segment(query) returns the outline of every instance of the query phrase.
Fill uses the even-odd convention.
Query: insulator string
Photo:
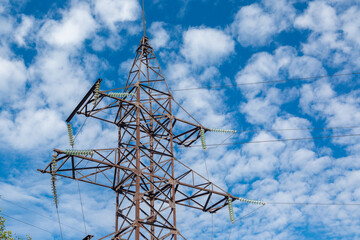
[[[206,149],[206,142],[205,137],[204,130],[202,127],[200,130],[200,135],[202,147],[206,152],[207,147]]]

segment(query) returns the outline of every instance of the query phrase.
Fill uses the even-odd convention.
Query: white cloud
[[[31,17],[24,15],[22,15],[22,21],[20,25],[16,28],[14,35],[15,40],[17,44],[21,46],[25,46],[26,44],[26,38],[34,24],[34,19]]]
[[[100,16],[100,17],[110,29],[115,30],[117,23],[128,21],[133,21],[137,20],[140,15],[140,6],[137,0],[95,0],[95,13]]]
[[[56,111],[48,109],[41,109],[37,110],[32,108],[25,110],[14,116],[11,114],[3,111],[0,116],[0,122],[4,129],[0,134],[0,138],[6,146],[10,146],[15,149],[32,149],[41,145],[42,144],[48,144],[56,140],[59,135],[65,132],[65,125],[61,118],[61,115]]]
[[[123,43],[124,41],[122,37],[116,33],[113,33],[109,35],[111,36],[105,37],[103,37],[98,35],[94,37],[92,41],[91,46],[95,51],[102,51],[107,47],[108,47],[112,50],[116,50],[115,51],[119,49],[123,46]]]
[[[360,9],[358,6],[354,6],[345,11],[341,18],[343,22],[343,29],[345,37],[345,38],[357,43],[358,46],[360,46],[360,20],[358,17],[360,13]]]
[[[295,11],[292,5],[286,1],[282,0],[280,1],[263,1],[262,5],[256,4],[258,3],[242,7],[237,13],[231,27],[233,34],[242,46],[257,46],[268,45],[271,41],[272,37],[276,34],[287,29],[292,22],[295,15]]]
[[[306,56],[299,56],[294,58],[291,62],[288,67],[288,73],[290,78],[298,78],[311,77],[318,76],[322,74],[326,75],[326,72],[323,66],[322,67],[322,62],[317,59],[313,57],[308,56],[304,55]]]
[[[275,121],[272,127],[272,129],[277,129],[280,131],[275,131],[284,139],[288,138],[289,139],[294,138],[298,138],[311,137],[311,136],[310,132],[306,130],[296,131],[281,131],[281,129],[299,129],[310,128],[311,126],[310,122],[307,120],[302,118],[291,116],[288,116],[284,117],[278,117]]]
[[[84,10],[74,3],[68,12],[64,11],[61,20],[46,19],[42,35],[49,44],[42,44],[37,40],[37,55],[32,61],[28,71],[22,59],[13,57],[13,53],[7,47],[16,36],[8,37],[18,29],[18,44],[27,44],[27,31],[20,31],[23,25],[17,25],[13,19],[0,18],[1,43],[0,48],[0,74],[5,77],[0,79],[0,92],[4,97],[15,96],[23,99],[1,107],[0,124],[4,130],[0,134],[3,150],[8,152],[9,146],[18,150],[45,151],[53,145],[67,146],[66,128],[63,119],[70,112],[104,66],[97,56],[87,53],[87,48],[69,48],[75,46],[81,46],[85,40],[93,40],[93,49],[103,50],[106,46],[115,49],[121,35],[94,35],[104,30],[103,25],[88,26],[95,21],[88,4]],[[257,144],[247,144],[232,150],[225,147],[210,149],[205,153],[200,149],[185,150],[181,158],[206,175],[202,157],[206,157],[210,175],[212,181],[222,186],[228,186],[234,195],[258,199],[278,201],[350,202],[360,200],[358,162],[358,139],[353,138],[339,143],[346,144],[346,150],[355,153],[344,158],[334,159],[328,156],[333,153],[316,146],[312,141],[300,142],[284,142]],[[240,111],[244,111],[249,122],[263,125],[267,128],[306,128],[318,120],[330,126],[354,125],[360,121],[359,92],[344,88],[340,94],[336,92],[340,86],[331,85],[326,81],[320,81],[313,84],[305,84],[299,92],[295,87],[264,85],[240,87],[246,98]],[[359,43],[358,10],[355,6],[341,11],[332,6],[337,12],[337,30],[303,20],[296,27],[313,31],[306,45],[302,48],[304,55],[291,47],[280,47],[272,53],[262,52],[253,56],[235,78],[237,83],[278,80],[293,77],[321,75],[326,72],[320,59],[332,58],[338,64],[345,62],[360,66],[354,46]],[[251,239],[293,239],[306,238],[297,230],[307,228],[315,232],[323,228],[326,237],[355,239],[359,234],[359,215],[353,208],[339,207],[283,206],[279,207],[269,204],[244,221],[240,220],[234,225],[232,238]],[[165,50],[172,58],[166,70],[172,88],[200,87],[206,85],[221,85],[228,81],[216,66],[234,51],[234,41],[221,30],[200,27],[191,29],[184,34],[184,44],[181,50],[186,60],[176,51]],[[232,128],[236,124],[231,112],[226,103],[228,90],[219,89],[203,90],[175,92],[176,99],[206,127]],[[10,200],[25,199],[28,207],[52,216],[56,216],[49,197],[50,189],[34,179],[24,175],[27,171],[17,165],[19,170],[11,169],[18,182],[11,182],[13,186],[0,183],[0,188],[11,194]],[[84,184],[83,199],[89,232],[97,234],[105,229],[110,231],[113,223],[113,195],[96,192]],[[269,42],[274,35],[288,28],[291,17],[283,9],[284,1],[263,1],[259,8],[259,23],[263,16],[268,17],[275,28],[265,34],[255,33],[253,45],[260,44],[255,37],[264,37]],[[207,214],[179,208],[179,229],[194,238],[209,239],[212,218]],[[64,223],[73,226],[82,226],[81,213],[78,206],[77,187],[60,180],[59,185],[61,203],[60,213]],[[117,132],[89,120],[77,140],[77,147],[97,147],[96,142],[111,147]],[[309,131],[279,131],[268,133],[262,132],[251,137],[252,141],[311,136]],[[229,226],[227,208],[214,215],[216,239],[221,239]],[[25,211],[15,215],[22,219],[31,219],[35,225],[43,227],[56,234],[58,225],[30,215]],[[96,13],[111,30],[117,29],[125,15],[114,16],[98,9]],[[287,113],[288,105],[283,108],[283,104],[293,100],[300,100],[300,106],[306,115],[301,118]],[[154,24],[159,33],[152,41],[153,46],[162,47],[169,41],[161,26]],[[252,206],[235,202],[234,207],[237,218],[253,210]],[[221,143],[219,134],[206,134],[207,143]],[[70,28],[79,29],[79,36],[59,36],[64,32],[68,33]],[[10,227],[16,232],[27,232],[19,224],[11,223]],[[75,239],[78,235],[67,230],[65,239]],[[36,232],[33,239],[47,239],[48,235]],[[104,8],[120,6],[120,1],[102,1],[112,3]],[[174,105],[179,117],[189,118]],[[67,24],[76,20],[85,15],[78,25]],[[82,124],[74,119],[75,130]],[[120,66],[121,70],[130,63],[126,61]],[[39,160],[27,160],[33,170],[33,162]],[[193,65],[204,66],[194,71]],[[13,167],[18,163],[8,161]],[[194,230],[193,225],[200,226]],[[185,41],[186,33],[189,41]],[[237,139],[244,137],[235,135]],[[190,215],[193,220],[188,221]]]
[[[261,7],[257,4],[251,4],[253,5],[243,7],[240,9],[235,18],[235,20],[232,26],[232,30],[240,43],[245,46],[254,45],[263,45],[269,42],[270,38],[276,33],[277,29],[275,21],[269,14],[265,13]]]
[[[217,112],[224,109],[221,101],[214,102],[214,99],[220,99],[221,93],[215,91],[205,90],[200,90],[198,91],[192,91],[177,93],[179,92],[174,92],[175,99],[188,111],[193,114],[198,121],[207,126],[215,127],[224,125],[225,116]],[[172,79],[168,83],[175,88],[182,88],[199,86],[201,78],[209,82],[217,79],[218,72],[209,70],[209,68],[204,69],[203,73],[195,74],[191,72],[191,65],[186,63],[182,63],[169,63],[167,71],[166,71],[168,79]],[[186,118],[192,122],[184,112],[181,110],[179,111],[180,117]]]
[[[248,61],[247,65],[243,69],[237,73],[236,78],[235,76],[237,84],[247,83],[269,81],[279,80],[281,73],[285,72],[296,56],[296,50],[291,47],[281,47],[274,51],[276,52],[272,55],[266,52],[262,52],[254,54]],[[255,96],[261,92],[261,90],[266,89],[267,85],[258,84],[256,85],[246,85],[240,86],[241,89],[246,98],[251,98]]]
[[[320,32],[331,31],[337,30],[338,26],[338,21],[335,9],[330,6],[324,2],[317,1],[315,2],[310,2],[307,10],[301,16],[297,17],[294,23],[295,27],[310,29],[316,32]]]
[[[326,73],[322,66],[321,62],[312,57],[306,56],[297,56],[297,51],[291,47],[279,47],[272,55],[266,52],[261,52],[252,56],[245,67],[237,73],[236,80],[238,84],[282,80],[289,78],[304,77],[304,72],[309,76],[317,76]],[[284,103],[294,101],[299,94],[299,90],[294,87],[288,87],[283,89],[274,87],[270,84],[252,84],[248,85],[240,85],[239,87],[247,101],[242,103],[239,107],[240,112],[244,113],[247,121],[253,124],[265,124],[268,128],[274,123],[281,111],[281,107]]]
[[[191,28],[183,34],[183,45],[181,49],[182,55],[189,61],[194,64],[198,66],[203,66],[213,64],[219,64],[234,51],[234,42],[231,37],[227,35],[222,31],[217,29],[200,27],[202,28]]]
[[[30,90],[31,96],[39,95],[44,97],[44,101],[52,107],[56,107],[58,111],[70,112],[76,104],[86,92],[90,85],[88,81],[84,81],[91,72],[85,72],[85,66],[74,56],[69,55],[67,52],[58,50],[49,50],[38,55],[36,61],[31,67],[32,79],[42,79],[39,81],[32,82],[32,87]],[[38,102],[38,106],[42,106],[40,102]]]
[[[27,79],[27,70],[24,63],[21,59],[10,59],[0,56],[0,76],[1,74],[0,83],[0,103],[7,103],[15,100],[16,99],[23,99],[25,95],[25,86]]]
[[[9,37],[8,35],[13,29],[13,22],[11,18],[7,18],[0,15],[0,36],[7,38]]]
[[[91,14],[91,10],[88,4],[84,3],[79,3],[71,7],[71,8],[68,12],[64,11],[61,21],[49,20],[47,21],[42,28],[40,33],[42,38],[48,43],[56,47],[76,47],[80,45],[94,33],[97,27],[97,23]]]
[[[337,95],[330,84],[326,82],[320,81],[316,83],[311,85],[304,85],[301,90],[300,105],[304,111],[319,118],[325,118],[327,122],[330,127],[349,126],[357,125],[356,123],[360,122],[360,106],[358,102],[359,98],[359,91],[354,91],[340,95]]]
[[[153,22],[149,30],[150,34],[152,35],[151,44],[154,49],[157,50],[160,48],[165,47],[168,43],[170,39],[170,37],[168,33],[164,28],[164,22]]]
[[[5,226],[22,237],[29,233],[33,239],[47,239],[60,238],[59,228],[56,211],[52,198],[49,175],[34,174],[34,171],[22,171],[22,175],[17,178],[10,178],[5,182],[0,181],[0,185],[3,199],[0,199],[2,207],[2,212],[7,214],[15,218],[47,230],[49,233],[21,223],[8,218]],[[88,232],[99,238],[110,232],[113,224],[114,196],[113,192],[107,191],[103,191],[103,189],[87,184],[80,183],[81,188],[82,202],[85,216],[85,220]],[[59,202],[59,211],[64,237],[64,239],[75,239],[79,237],[85,237],[82,214],[77,183],[68,181],[61,179],[56,182]],[[97,220],[101,218],[101,223]],[[20,201],[22,199],[27,201]]]
[[[7,7],[8,9],[9,1],[9,0],[0,0],[0,14],[4,12]]]
[[[248,122],[254,124],[268,124],[272,122],[277,116],[280,110],[280,106],[283,101],[283,97],[280,90],[275,88],[272,88],[267,91],[266,97],[258,97],[249,99],[247,102],[240,105],[239,110],[244,113]]]
[[[312,31],[308,38],[307,42],[302,44],[302,50],[305,54],[322,59],[325,63],[334,68],[339,67],[351,69],[360,67],[360,63],[358,60],[360,56],[359,52],[353,50],[359,47],[360,26],[360,22],[357,17],[360,13],[359,7],[352,5],[342,4],[338,2],[333,2],[315,1],[310,3],[304,14],[303,14],[296,18],[294,26],[299,29],[307,29]]]

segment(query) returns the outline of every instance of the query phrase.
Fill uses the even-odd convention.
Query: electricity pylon
[[[176,217],[176,204],[212,213],[217,211],[236,198],[212,183],[176,159],[174,155],[174,144],[189,147],[201,137],[203,133],[209,130],[200,124],[187,121],[178,118],[173,115],[172,110],[176,103],[168,87],[148,38],[144,35],[136,51],[136,55],[129,74],[126,86],[122,88],[103,91],[99,89],[101,79],[97,80],[66,121],[69,124],[76,113],[102,121],[115,126],[118,132],[117,147],[108,149],[74,150],[63,150],[55,149],[54,164],[49,163],[41,172],[85,182],[112,189],[116,195],[115,228],[114,232],[100,239],[110,238],[115,240],[126,239],[185,239],[177,228]]]

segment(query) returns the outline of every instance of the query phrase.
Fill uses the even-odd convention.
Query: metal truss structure
[[[176,204],[212,213],[228,205],[229,201],[237,199],[185,165],[174,156],[174,144],[188,147],[200,138],[201,132],[210,130],[199,124],[176,118],[171,111],[176,103],[168,87],[148,38],[144,36],[141,40],[127,80],[126,86],[122,88],[103,91],[99,90],[100,78],[93,86],[78,105],[66,121],[69,123],[76,114],[82,114],[89,118],[93,118],[115,126],[118,132],[117,148],[107,149],[91,149],[91,153],[86,152],[55,149],[56,160],[56,169],[52,169],[54,165],[49,163],[41,172],[85,182],[112,189],[116,195],[115,228],[114,232],[100,239],[110,238],[115,240],[126,239],[147,239],[152,240],[159,239],[185,239],[177,227],[176,218]]]

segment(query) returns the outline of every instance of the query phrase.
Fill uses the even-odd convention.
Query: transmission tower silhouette
[[[51,174],[54,182],[56,176],[67,178],[92,184],[113,190],[116,196],[115,225],[115,231],[99,239],[111,238],[115,240],[126,239],[152,239],[185,239],[177,227],[176,216],[176,205],[197,209],[204,212],[214,213],[239,198],[233,196],[187,166],[177,159],[174,154],[174,144],[189,147],[201,138],[204,146],[204,133],[211,130],[198,123],[180,119],[173,115],[173,110],[176,103],[168,87],[156,57],[144,30],[144,34],[136,51],[136,55],[130,70],[125,87],[108,90],[100,90],[101,79],[98,79],[67,119],[70,141],[70,145],[75,146],[72,134],[71,121],[76,114],[95,119],[116,127],[118,134],[117,144],[116,148],[79,150],[66,150],[54,149],[53,160],[40,172]],[[55,203],[57,204],[56,191],[54,186]]]

